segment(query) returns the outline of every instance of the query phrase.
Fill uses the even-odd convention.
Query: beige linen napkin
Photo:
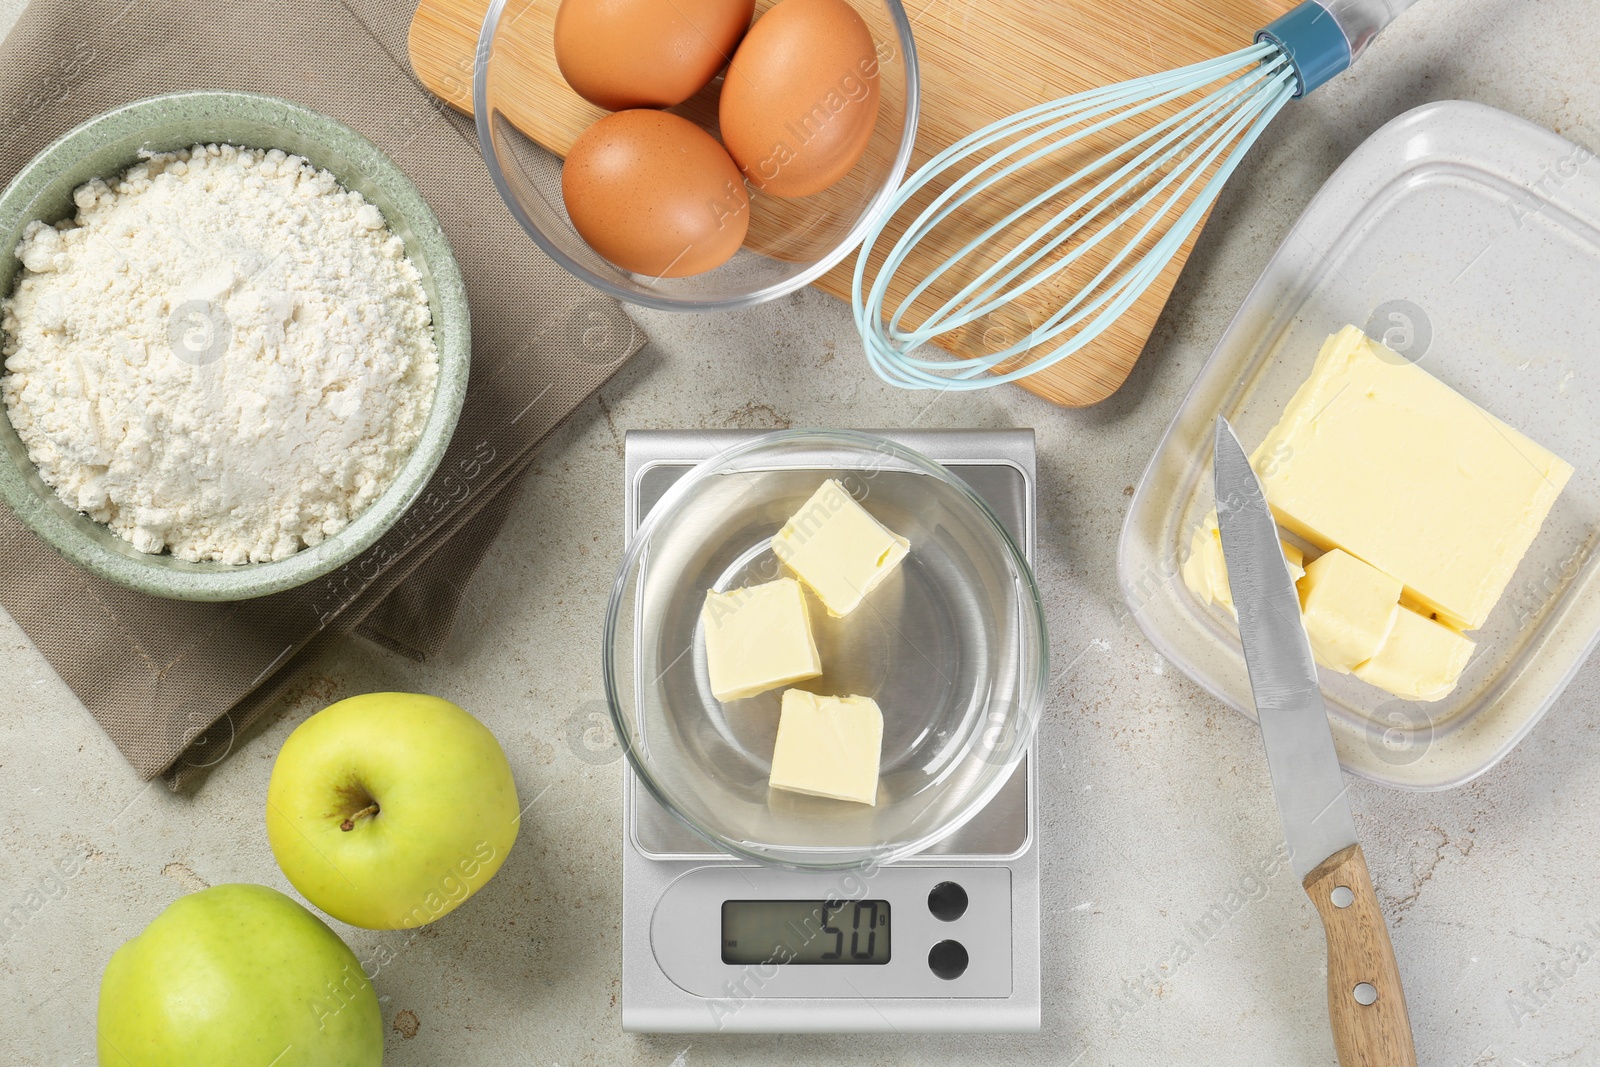
[[[451,447],[425,494],[376,547],[339,571],[299,589],[240,603],[207,605],[154,599],[88,576],[50,550],[0,505],[0,601],[144,778],[164,774],[175,789],[191,784],[225,756],[312,654],[354,630],[413,658],[429,655],[448,637],[467,581],[508,513],[514,486],[539,442],[643,344],[644,337],[616,304],[584,288],[537,250],[504,208],[490,182],[470,123],[427,95],[408,69],[405,42],[412,6],[402,0],[115,0],[33,0],[0,48],[0,183],[8,181],[47,143],[86,118],[132,100],[174,91],[211,88],[258,91],[288,98],[348,124],[372,139],[409,175],[438,215],[466,276],[474,339],[471,384]]]

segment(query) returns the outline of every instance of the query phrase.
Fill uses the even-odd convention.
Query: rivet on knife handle
[[[1308,874],[1302,883],[1323,923],[1327,945],[1329,1014],[1340,1067],[1416,1067],[1417,1062],[1401,980],[1386,926],[1360,845],[1354,844],[1330,856]]]

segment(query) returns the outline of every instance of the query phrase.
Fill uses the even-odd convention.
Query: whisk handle
[[[1306,0],[1258,32],[1255,40],[1272,40],[1289,55],[1295,66],[1298,83],[1297,97],[1303,96],[1346,69],[1360,56],[1375,37],[1417,0]]]

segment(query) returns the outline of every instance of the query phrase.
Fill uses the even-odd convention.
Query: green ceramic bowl
[[[141,151],[171,151],[199,143],[228,143],[301,155],[374,203],[404,242],[428,295],[440,362],[437,390],[419,442],[387,491],[338,534],[280,561],[236,565],[192,562],[141,552],[103,526],[65,504],[39,475],[0,404],[0,496],[48,544],[87,571],[124,586],[158,596],[195,601],[231,601],[261,596],[301,585],[348,562],[373,545],[418,497],[442,458],[455,427],[467,385],[470,360],[470,322],[464,285],[451,249],[436,218],[411,182],[374,144],[346,126],[285,100],[247,93],[206,91],[156,97],[129,104],[85,122],[42,151],[0,195],[0,293],[10,293],[21,265],[13,253],[27,224],[34,220],[56,221],[73,215],[72,190],[94,177],[109,178],[139,161]]]

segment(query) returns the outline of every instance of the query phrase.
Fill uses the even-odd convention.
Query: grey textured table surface
[[[1335,1062],[1325,1014],[1323,936],[1311,907],[1287,871],[1263,883],[1251,875],[1282,841],[1255,728],[1167,666],[1119,611],[1113,549],[1128,499],[1159,434],[1236,305],[1319,184],[1362,139],[1392,116],[1428,100],[1460,97],[1502,107],[1600,151],[1600,7],[1591,0],[1423,0],[1345,77],[1283,114],[1229,187],[1131,381],[1095,410],[1063,412],[1014,389],[942,397],[896,392],[869,375],[845,306],[812,291],[720,318],[639,315],[654,343],[552,440],[469,595],[465,620],[443,657],[420,666],[353,639],[312,667],[269,727],[232,756],[193,800],[141,783],[19,630],[0,613],[0,841],[0,906],[10,918],[0,941],[0,1063],[93,1063],[93,1016],[100,973],[110,953],[182,893],[209,883],[255,881],[292,892],[272,859],[262,826],[263,793],[277,747],[295,726],[332,699],[381,688],[432,692],[462,703],[497,731],[531,809],[506,869],[466,907],[415,936],[338,928],[364,959],[386,945],[394,958],[378,975],[390,1065],[944,1063],[1326,1065]],[[619,1031],[620,769],[615,750],[577,751],[573,741],[600,700],[597,633],[620,548],[621,435],[626,428],[915,425],[1035,427],[1041,470],[1039,578],[1047,596],[1057,679],[1040,739],[1044,881],[1044,1031],[1029,1037],[637,1037]],[[1600,1063],[1600,1050],[1600,736],[1593,713],[1600,671],[1592,662],[1525,742],[1493,771],[1455,792],[1413,796],[1353,782],[1354,807],[1403,972],[1423,1065]],[[87,855],[77,876],[55,888],[52,864]],[[1192,932],[1219,905],[1234,908],[1224,924]],[[21,4],[0,0],[0,29],[9,26]]]

